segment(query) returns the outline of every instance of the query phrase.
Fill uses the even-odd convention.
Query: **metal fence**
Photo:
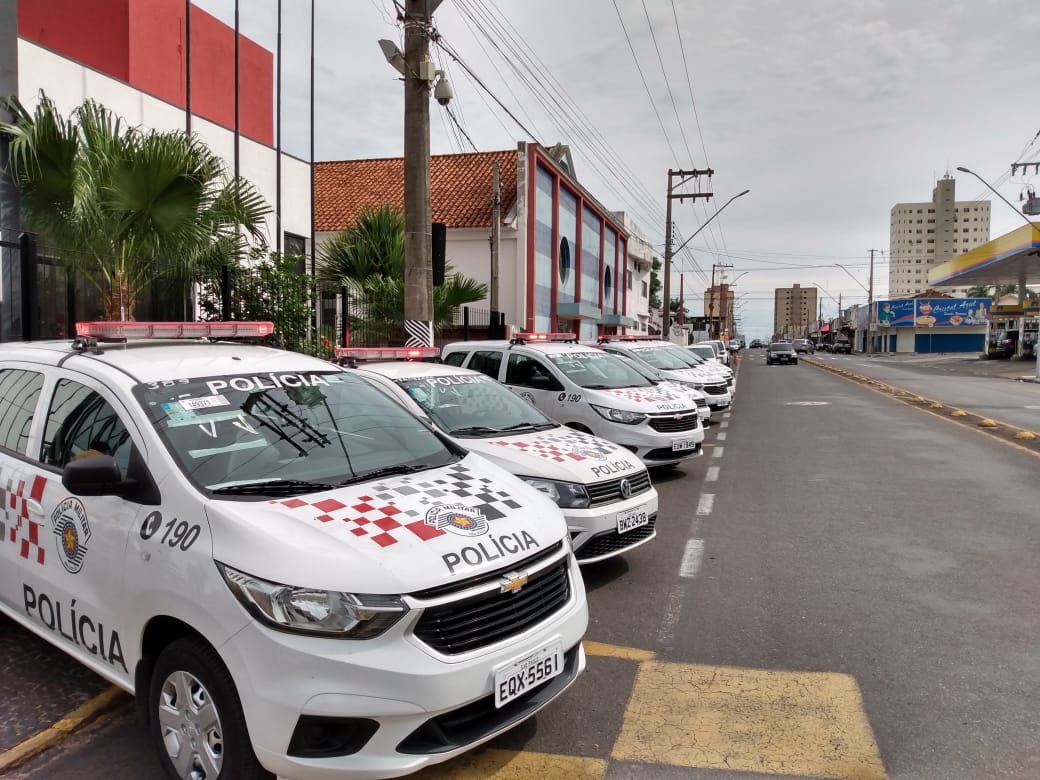
[[[23,310],[36,313],[24,319],[33,327],[24,338],[64,338],[73,335],[75,322],[118,318],[115,313],[121,310],[139,321],[246,320],[270,320],[275,323],[277,341],[282,348],[330,358],[336,346],[372,347],[405,345],[402,307],[358,287],[328,286],[306,273],[303,258],[283,258],[196,273],[188,277],[169,274],[156,264],[132,301],[117,308],[118,297],[103,283],[99,286],[86,274],[73,270],[78,261],[90,260],[87,256],[77,258],[36,243],[32,234],[22,234],[29,239],[21,242],[22,268],[28,278],[23,279]],[[435,330],[435,343],[484,338],[503,331],[501,314],[464,305],[449,313]]]

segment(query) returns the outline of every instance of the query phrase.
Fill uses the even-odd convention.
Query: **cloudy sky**
[[[795,283],[819,286],[825,317],[835,316],[837,305],[867,301],[869,249],[876,249],[875,298],[886,295],[889,210],[897,202],[930,200],[934,182],[948,171],[957,177],[957,199],[993,199],[992,237],[1022,225],[1022,218],[957,166],[972,168],[1015,204],[1029,179],[1010,179],[1010,162],[1040,159],[1040,106],[1035,99],[1040,67],[1034,48],[1040,36],[1040,6],[1029,0],[568,0],[444,0],[434,18],[443,41],[544,145],[563,141],[573,147],[578,179],[608,207],[632,213],[652,243],[663,251],[667,169],[712,167],[713,200],[675,204],[673,218],[682,237],[690,236],[730,197],[749,188],[693,239],[675,265],[673,293],[683,272],[688,307],[696,313],[713,269],[734,281],[745,335],[764,338],[772,329],[773,289]],[[324,160],[402,155],[402,87],[377,46],[380,37],[403,43],[392,0],[315,0],[315,159]],[[457,98],[450,104],[464,135],[437,104],[430,106],[433,153],[471,151],[505,149],[530,138],[449,55],[435,46],[432,57],[447,69]],[[283,116],[286,151],[309,158],[309,0],[283,0]],[[244,33],[275,49],[276,0],[240,0],[240,26]],[[232,0],[195,0],[200,6],[231,24]]]

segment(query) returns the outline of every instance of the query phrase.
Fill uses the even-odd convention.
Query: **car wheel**
[[[796,365],[798,364],[798,360],[796,359],[792,361],[792,365]]]
[[[215,651],[198,638],[188,637],[172,642],[158,657],[150,683],[148,704],[149,732],[167,776],[175,780],[269,780],[274,777],[260,766],[252,749],[240,701],[231,676]]]

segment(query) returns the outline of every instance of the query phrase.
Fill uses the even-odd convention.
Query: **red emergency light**
[[[337,347],[334,351],[336,360],[346,359],[362,361],[385,360],[414,360],[439,357],[440,349],[436,347],[406,347],[402,348],[390,347],[358,348],[354,347]]]
[[[182,322],[94,321],[96,322],[76,322],[76,333],[78,337],[104,339],[179,339],[264,337],[274,333],[273,322],[260,321]]]
[[[554,333],[544,332],[542,333],[528,332],[526,333],[519,333],[514,336],[514,340],[528,342],[559,342],[576,341],[578,337],[575,333]]]

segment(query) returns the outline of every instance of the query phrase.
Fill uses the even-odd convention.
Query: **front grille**
[[[702,391],[707,394],[714,395],[724,395],[727,391],[725,384],[721,384],[714,385],[703,385]]]
[[[564,559],[553,566],[533,575],[519,592],[488,592],[450,603],[426,608],[415,629],[415,636],[436,651],[446,655],[455,655],[491,645],[521,633],[557,612],[568,602],[571,594],[568,560]]]
[[[682,415],[670,415],[658,417],[651,417],[649,421],[649,426],[658,432],[667,433],[672,433],[689,431],[697,429],[699,425],[699,415],[695,412]]]
[[[697,407],[707,407],[708,403],[706,398],[697,398],[695,402]]]
[[[518,723],[543,707],[571,684],[578,675],[580,658],[579,645],[575,645],[564,654],[564,672],[499,708],[494,707],[495,697],[491,694],[460,708],[430,719],[404,739],[396,748],[399,753],[411,755],[435,755],[470,745],[489,735],[506,729]]]
[[[616,530],[609,531],[592,538],[574,553],[579,562],[602,557],[623,551],[653,536],[655,532],[656,515],[652,515],[647,525],[634,528],[623,534],[619,534]]]
[[[586,486],[593,507],[616,502],[622,500],[620,485],[622,479],[627,479],[631,488],[631,496],[650,490],[651,482],[648,472],[644,469],[643,471],[630,477],[617,479]]]

